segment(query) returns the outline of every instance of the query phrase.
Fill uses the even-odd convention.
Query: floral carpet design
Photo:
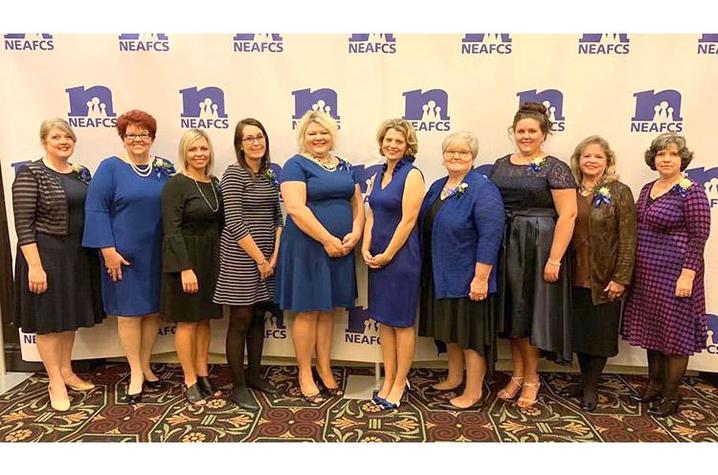
[[[437,441],[474,442],[633,442],[638,441],[665,442],[718,441],[718,387],[697,377],[686,378],[681,388],[683,403],[677,415],[663,419],[646,415],[647,407],[631,402],[628,396],[645,385],[645,376],[603,375],[599,391],[599,405],[595,413],[584,413],[579,406],[579,401],[558,396],[563,387],[577,382],[578,374],[542,373],[539,400],[533,407],[524,409],[496,398],[496,393],[508,380],[508,374],[499,373],[486,389],[489,393],[480,410],[458,411],[447,409],[446,404],[457,392],[438,393],[430,387],[446,375],[446,370],[415,369],[409,374],[412,388],[406,401],[395,411],[383,411],[369,401],[332,398],[316,406],[300,399],[295,367],[275,366],[265,368],[267,378],[279,391],[275,397],[252,391],[261,408],[257,413],[240,409],[227,399],[215,398],[202,407],[189,406],[184,397],[181,370],[177,364],[156,365],[156,371],[163,384],[156,392],[145,392],[142,403],[132,406],[122,403],[129,377],[127,365],[109,363],[92,374],[83,374],[97,385],[89,392],[69,392],[72,402],[70,410],[62,413],[53,411],[49,405],[46,375],[39,373],[0,396],[0,442],[60,441],[109,442],[243,442],[266,441],[363,442],[414,442]],[[211,367],[210,378],[227,395],[231,387],[228,368],[222,364]],[[337,368],[333,371],[340,385],[345,384],[348,374],[372,374],[369,368]]]

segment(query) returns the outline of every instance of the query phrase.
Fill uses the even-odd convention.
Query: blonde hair
[[[68,122],[61,118],[51,118],[43,121],[40,128],[40,138],[43,143],[45,141],[50,131],[54,128],[59,129],[71,136],[73,142],[77,142],[76,134],[71,127]]]
[[[399,118],[394,118],[383,121],[378,130],[377,135],[377,141],[379,145],[380,154],[383,155],[382,150],[381,150],[383,141],[388,131],[392,129],[403,134],[407,146],[405,156],[415,156],[418,151],[418,141],[414,127],[406,120]]]
[[[581,141],[576,147],[570,159],[570,166],[574,176],[580,186],[582,179],[582,173],[580,169],[580,157],[586,147],[592,144],[596,144],[600,146],[605,154],[607,162],[604,174],[604,178],[606,182],[616,181],[619,177],[616,168],[616,156],[614,152],[607,141],[598,135],[592,135]]]
[[[308,128],[311,123],[316,123],[326,129],[330,134],[332,141],[332,149],[335,148],[338,128],[337,124],[331,116],[323,112],[310,110],[305,113],[300,120],[297,129],[297,138],[300,152],[305,152],[304,145],[304,136]]]
[[[212,143],[208,135],[205,131],[198,129],[188,129],[182,136],[180,140],[178,149],[181,166],[181,171],[185,171],[188,167],[188,163],[187,156],[190,146],[199,139],[203,138],[207,141],[209,152],[209,159],[207,164],[205,167],[205,174],[210,176],[214,160],[214,155]]]

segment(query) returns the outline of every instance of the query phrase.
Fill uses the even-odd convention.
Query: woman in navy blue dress
[[[117,317],[119,338],[128,360],[131,372],[126,401],[131,404],[140,402],[143,384],[156,390],[161,384],[150,368],[151,352],[161,323],[159,315],[162,265],[162,227],[161,194],[163,187],[174,171],[172,163],[164,159],[149,155],[157,130],[155,118],[143,111],[131,110],[118,118],[117,129],[126,151],[120,156],[112,156],[101,162],[88,189],[83,247],[100,248],[103,262],[102,296],[105,313]]]
[[[454,410],[476,409],[484,402],[483,382],[487,371],[492,374],[496,355],[495,303],[493,295],[497,290],[496,268],[503,235],[504,215],[501,196],[495,185],[472,167],[478,152],[478,139],[470,132],[457,132],[449,135],[442,144],[443,163],[449,175],[434,182],[423,200],[419,220],[421,228],[422,260],[422,289],[419,330],[420,335],[434,338],[447,344],[449,359],[449,374],[458,373],[463,376],[464,364],[466,369],[466,385],[463,393],[449,401],[448,408]],[[441,383],[433,389],[452,389]]]
[[[359,186],[349,163],[333,154],[337,125],[327,114],[310,110],[300,121],[298,132],[301,153],[290,158],[284,166],[280,178],[282,195],[288,215],[280,246],[276,292],[276,298],[281,309],[296,312],[293,325],[293,339],[299,370],[299,383],[302,396],[310,403],[320,403],[324,400],[311,372],[312,353],[316,350],[319,377],[329,394],[340,397],[343,393],[332,373],[330,362],[334,309],[353,307],[357,296],[353,249],[361,236],[364,223],[364,208]]]
[[[377,136],[380,152],[387,160],[381,173],[376,175],[369,201],[369,208],[366,219],[362,249],[363,258],[369,268],[368,296],[368,310],[372,318],[380,323],[380,337],[385,375],[383,385],[374,398],[375,403],[387,408],[397,407],[408,383],[407,378],[414,357],[416,336],[414,325],[416,318],[420,280],[421,258],[419,236],[415,226],[424,192],[424,182],[422,174],[413,164],[418,147],[416,134],[411,124],[402,119],[388,119],[381,124]]]

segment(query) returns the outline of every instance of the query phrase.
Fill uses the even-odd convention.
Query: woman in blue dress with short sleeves
[[[300,394],[310,403],[321,403],[323,399],[311,371],[312,355],[316,347],[318,374],[328,393],[336,397],[343,394],[331,371],[330,360],[334,309],[352,307],[357,296],[353,249],[360,238],[364,222],[362,197],[350,164],[330,153],[334,145],[337,127],[332,118],[323,112],[310,111],[301,119],[298,130],[301,153],[294,156],[284,165],[280,178],[282,195],[288,215],[280,247],[276,291],[276,298],[281,309],[296,312],[293,327],[293,338],[299,369]]]
[[[150,149],[156,134],[156,120],[150,115],[140,110],[131,110],[118,118],[117,129],[126,149],[121,157],[113,156],[102,161],[88,189],[83,247],[100,248],[103,259],[102,297],[105,313],[118,317],[118,334],[129,363],[131,372],[126,401],[130,404],[140,402],[143,384],[151,388],[159,388],[160,382],[150,368],[150,357],[160,324],[159,310],[160,304],[162,261],[162,227],[161,194],[163,187],[174,171],[173,165],[165,159],[150,156]]]
[[[385,374],[383,385],[372,400],[386,409],[398,404],[408,385],[407,376],[412,364],[415,350],[416,333],[414,327],[416,319],[420,283],[421,255],[419,237],[416,224],[424,192],[424,182],[421,172],[412,164],[419,145],[412,125],[403,119],[388,119],[381,124],[377,136],[380,152],[387,160],[382,172],[374,178],[374,185],[371,191],[362,247],[362,254],[369,269],[368,306],[370,316],[380,323],[380,338]]]

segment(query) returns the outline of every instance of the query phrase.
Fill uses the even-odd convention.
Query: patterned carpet
[[[157,365],[156,370],[163,383],[161,391],[145,393],[144,402],[133,407],[118,402],[124,396],[128,379],[127,365],[109,364],[89,376],[98,387],[87,393],[71,392],[72,408],[63,414],[50,410],[46,375],[38,373],[0,397],[0,441],[137,441],[148,442],[271,441],[380,442],[465,441],[516,442],[541,441],[671,442],[678,441],[718,441],[718,389],[708,381],[687,377],[681,389],[684,402],[678,414],[666,419],[656,419],[645,414],[646,408],[631,402],[628,397],[632,390],[643,386],[646,378],[638,376],[604,375],[601,383],[598,410],[593,414],[582,413],[575,401],[558,396],[558,391],[577,380],[577,375],[560,373],[543,374],[539,401],[533,408],[523,409],[495,397],[496,390],[506,383],[508,375],[500,372],[481,411],[453,411],[441,409],[441,403],[455,395],[447,392],[440,398],[432,395],[430,385],[446,376],[444,370],[414,369],[410,375],[412,389],[408,401],[396,411],[381,411],[369,401],[333,399],[314,407],[297,397],[296,367],[275,366],[266,368],[268,378],[282,391],[280,396],[270,399],[261,393],[254,393],[262,408],[258,413],[241,410],[228,400],[212,399],[203,407],[190,407],[183,396],[181,370],[177,364]],[[217,365],[211,368],[212,379],[225,391],[230,388],[227,366]],[[335,376],[342,385],[348,374],[372,374],[368,368],[335,368]]]

